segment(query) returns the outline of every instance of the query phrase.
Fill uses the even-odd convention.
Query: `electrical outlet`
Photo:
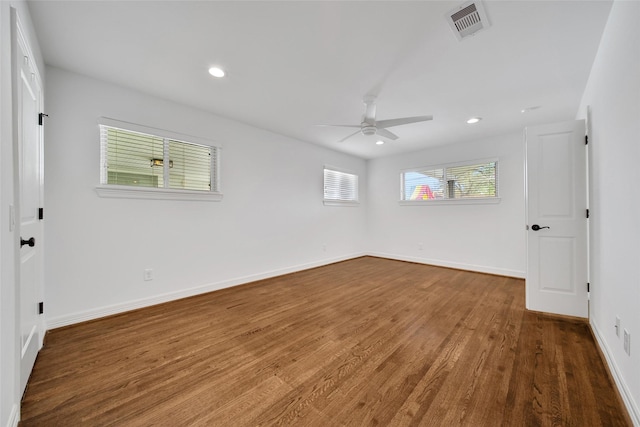
[[[630,334],[625,328],[624,330],[624,350],[629,356],[630,354]]]
[[[619,316],[616,316],[615,321],[615,332],[617,337],[619,338],[620,336],[621,320]]]
[[[144,276],[143,276],[145,281],[149,281],[153,279],[153,270],[151,269],[145,269],[144,272]]]
[[[418,250],[422,251],[423,249],[423,245],[422,243],[418,243]]]
[[[322,249],[325,253],[327,250],[327,246],[323,244],[322,247]]]

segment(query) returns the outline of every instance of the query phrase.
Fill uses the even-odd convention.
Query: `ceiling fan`
[[[365,113],[363,116],[361,124],[357,125],[319,125],[322,126],[343,127],[354,128],[358,128],[357,131],[341,139],[340,143],[360,133],[367,136],[378,135],[393,140],[400,138],[386,128],[402,125],[430,120],[434,119],[431,115],[400,118],[376,121],[376,111],[375,96],[365,96],[363,100],[365,107]]]

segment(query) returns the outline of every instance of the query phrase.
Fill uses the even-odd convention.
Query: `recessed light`
[[[470,124],[474,124],[479,122],[479,121],[483,119],[480,117],[472,117],[467,120],[466,123]]]
[[[527,113],[537,109],[541,108],[541,106],[530,106],[532,107],[523,108],[521,111],[521,113]]]
[[[382,140],[378,140],[376,143],[376,145],[383,145],[385,142]]]
[[[212,67],[208,70],[211,75],[215,77],[220,78],[225,76],[225,71],[218,67]]]

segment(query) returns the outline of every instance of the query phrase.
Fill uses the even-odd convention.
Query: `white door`
[[[587,206],[585,125],[583,120],[528,128],[525,132],[526,146],[527,254],[526,307],[531,310],[581,317],[588,317],[587,262],[587,225],[586,212]]]
[[[39,118],[41,99],[41,91],[39,75],[19,27],[16,22],[14,36],[16,81],[17,95],[14,100],[14,110],[18,119],[16,136],[18,204],[20,249],[19,256],[19,290],[18,294],[19,308],[19,324],[21,360],[20,388],[24,391],[38,352],[42,345],[44,325],[39,312],[42,299],[42,223],[39,218],[39,209],[42,205],[42,134]]]

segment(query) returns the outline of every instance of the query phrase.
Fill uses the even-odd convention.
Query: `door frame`
[[[586,109],[585,127],[586,149],[586,198],[587,210],[589,213],[592,196],[592,172],[593,168],[592,163],[592,144],[593,134],[591,125],[592,121],[591,106],[587,104]],[[593,234],[591,229],[592,225],[589,214],[587,218],[587,279],[589,286],[587,294],[587,317],[590,322],[591,316],[591,299],[592,273],[592,240]]]

